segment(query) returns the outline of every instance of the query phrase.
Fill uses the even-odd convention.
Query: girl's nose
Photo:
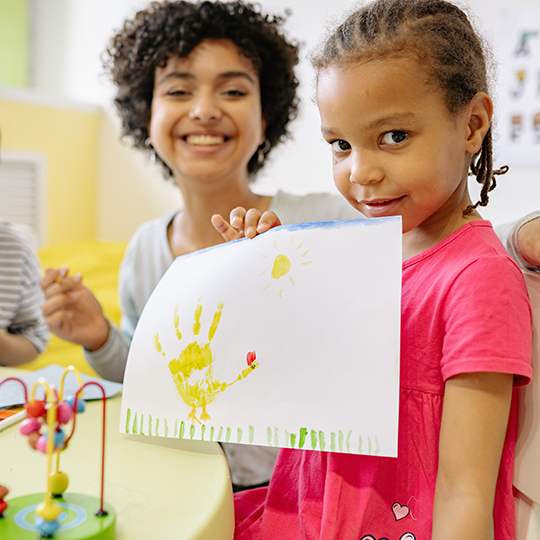
[[[221,117],[221,110],[213,94],[207,93],[201,93],[193,102],[189,115],[190,119],[198,121],[205,122],[216,120]]]
[[[368,151],[358,152],[353,154],[352,164],[350,174],[350,182],[362,185],[366,185],[380,182],[384,177],[384,173],[382,165],[379,160],[376,159],[374,152]]]

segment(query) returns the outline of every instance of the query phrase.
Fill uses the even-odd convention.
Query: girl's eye
[[[383,135],[381,140],[381,144],[386,145],[396,145],[402,142],[407,138],[408,134],[403,131],[389,131]]]
[[[242,97],[247,95],[247,92],[241,90],[235,89],[230,90],[224,91],[225,95],[232,97]]]
[[[335,140],[330,143],[332,148],[332,152],[338,153],[346,151],[350,149],[351,147],[349,143],[347,141],[343,140]]]
[[[169,90],[167,93],[168,96],[181,97],[188,95],[188,91],[179,89],[175,89],[173,90]]]

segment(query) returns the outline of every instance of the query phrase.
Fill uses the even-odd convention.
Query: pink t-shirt
[[[526,384],[531,378],[531,315],[526,287],[520,271],[502,247],[489,222],[476,220],[464,226],[440,243],[403,263],[402,322],[398,458],[390,458],[288,449],[280,451],[269,487],[237,493],[235,497],[236,529],[234,538],[265,540],[427,540],[431,538],[433,504],[438,458],[438,448],[445,382],[449,377],[468,372],[499,372],[515,374],[515,386]],[[494,514],[496,540],[514,538],[514,505],[512,493],[513,459],[517,425],[515,391],[497,486]]]

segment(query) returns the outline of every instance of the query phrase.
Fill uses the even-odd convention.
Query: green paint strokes
[[[237,427],[237,443],[240,443],[242,441],[243,433],[243,429],[239,427],[238,429]]]
[[[185,425],[184,421],[181,421],[179,434],[179,438],[184,438],[185,429]]]
[[[308,432],[307,428],[300,428],[299,437],[298,446],[301,450],[304,447],[306,438],[308,433]]]
[[[278,428],[275,427],[274,430],[274,446],[276,446],[276,448],[279,444],[279,435]]]
[[[144,416],[145,415],[141,414],[140,423],[140,428],[139,433],[142,435],[144,435],[143,427],[144,423]]]
[[[319,448],[321,451],[325,451],[326,444],[325,440],[325,436],[323,431],[319,431]]]
[[[230,427],[227,427],[226,430],[226,442],[229,442],[231,437],[232,431]]]
[[[175,420],[174,433],[174,438],[177,438],[178,436],[178,419]]]
[[[222,440],[223,431],[223,427],[221,426],[219,430],[217,440],[220,441]]]
[[[203,424],[201,427],[201,440],[204,441],[204,437],[206,429],[206,424]]]
[[[129,407],[127,410],[126,416],[126,420],[125,433],[129,433],[129,427],[131,414],[131,410]]]
[[[152,436],[152,426],[153,420],[152,415],[149,415],[148,428],[148,435]]]
[[[376,445],[376,449],[375,450],[374,455],[378,455],[380,451],[380,447],[379,442],[377,437],[375,436]]]
[[[165,417],[164,422],[164,436],[167,437],[168,437],[169,428],[168,427],[167,419]]]
[[[249,444],[253,444],[254,438],[254,429],[255,429],[253,425],[250,425],[249,428]]]
[[[338,441],[339,447],[339,451],[342,452],[343,452],[343,442],[344,436],[342,431],[340,430],[339,429]]]
[[[335,452],[336,448],[336,434],[333,432],[331,432],[331,436],[330,451]]]
[[[211,426],[210,431],[210,441],[213,441],[214,440],[214,436],[215,430],[214,426]]]
[[[138,434],[137,417],[137,413],[135,413],[133,422],[132,433],[134,434]]]
[[[362,447],[363,441],[362,436],[359,436],[359,440],[358,453],[361,454],[362,454]]]
[[[190,427],[190,439],[194,439],[193,438],[195,434],[195,425],[192,423]]]
[[[160,436],[158,435],[159,429],[160,419],[158,418],[156,419],[155,430],[155,436]]]
[[[291,448],[295,448],[296,442],[296,434],[291,433],[290,436],[290,444]]]
[[[347,452],[350,453],[350,445],[351,441],[352,429],[348,434],[347,436],[346,443]]]
[[[372,443],[370,438],[368,434],[368,455],[372,455]]]
[[[286,429],[285,432],[285,445],[289,445],[290,441],[290,435],[288,431]]]
[[[272,429],[269,425],[267,428],[267,442],[268,446],[272,446]]]
[[[315,450],[317,447],[317,433],[316,431],[312,429],[310,433],[311,437],[311,444],[312,450]]]

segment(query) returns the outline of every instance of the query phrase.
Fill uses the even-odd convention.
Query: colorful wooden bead
[[[44,435],[40,435],[36,443],[35,449],[45,454],[47,453],[47,439]]]
[[[69,404],[69,403],[65,401],[60,403],[59,404],[57,410],[57,419],[60,424],[67,424],[73,416],[73,404]]]
[[[85,400],[79,397],[77,399],[77,408],[76,413],[81,413],[85,411],[86,409],[86,404]],[[70,396],[65,399],[65,400],[71,407],[73,410],[73,405],[75,400],[75,396]]]
[[[58,471],[51,474],[48,479],[48,488],[53,496],[58,496],[63,494],[67,490],[69,483],[69,478],[64,472]]]
[[[38,432],[34,432],[29,435],[28,436],[28,442],[31,447],[35,450],[37,449],[37,443],[41,435],[39,431]]]
[[[2,517],[4,512],[7,508],[8,507],[8,503],[6,501],[2,500],[0,500],[0,517]]]
[[[46,521],[52,521],[56,520],[59,516],[62,510],[62,508],[56,504],[52,502],[42,502],[36,507],[35,513]],[[37,523],[37,516],[36,521]]]
[[[49,430],[42,435],[38,438],[36,445],[36,449],[43,453],[47,453],[47,446],[49,434]],[[55,430],[53,436],[54,438],[53,443],[55,452],[58,448],[62,448],[65,438],[65,433],[61,430]]]
[[[42,424],[37,418],[29,417],[24,420],[21,424],[19,430],[20,433],[26,436],[30,435],[31,433],[39,431],[42,425]]]
[[[35,525],[36,529],[40,531],[41,538],[52,538],[54,534],[60,526],[60,524],[57,519],[51,520],[46,520],[39,516],[35,517]]]
[[[36,400],[31,402],[27,402],[25,405],[26,412],[28,417],[38,418],[44,416],[46,413],[45,401],[40,400]]]

